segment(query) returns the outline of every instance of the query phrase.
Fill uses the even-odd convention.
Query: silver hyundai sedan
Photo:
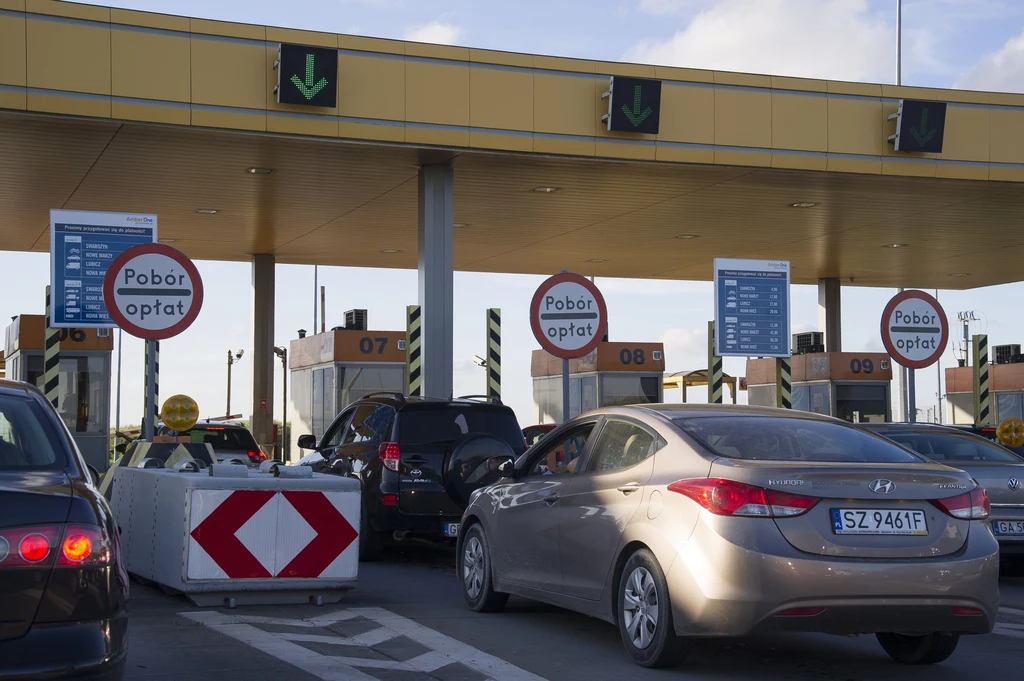
[[[573,419],[546,436],[515,462],[509,458],[482,463],[506,477],[474,492],[464,515],[459,540],[458,569],[466,602],[474,611],[500,611],[511,593],[542,601],[616,623],[632,660],[646,667],[673,666],[687,655],[687,638],[785,631],[874,635],[893,660],[915,664],[938,663],[951,656],[961,635],[991,632],[998,612],[998,546],[985,520],[990,515],[987,494],[966,473],[932,463],[889,441],[838,420],[807,413],[762,408],[698,405],[648,405],[602,409]]]

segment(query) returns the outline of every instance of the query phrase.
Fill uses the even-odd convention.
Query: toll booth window
[[[847,421],[859,423],[872,422],[886,422],[888,414],[888,407],[886,385],[870,385],[840,384],[836,383],[835,387],[836,391],[836,417]]]
[[[33,384],[40,390],[44,390],[44,357],[41,355],[21,355],[25,358],[26,364],[26,373],[25,378],[26,382]],[[11,377],[17,379],[19,375],[15,374]]]
[[[0,470],[13,470],[62,468],[67,463],[57,433],[46,418],[43,407],[28,399],[9,396],[0,396]]]
[[[996,395],[996,422],[999,423],[1008,418],[1013,418],[1024,419],[1024,394],[1020,393],[1000,393]]]
[[[106,430],[105,415],[109,401],[107,395],[109,387],[109,379],[104,358],[99,356],[85,357],[70,357],[62,356],[59,365],[60,372],[57,410],[72,434],[91,433],[102,433]],[[41,374],[36,381],[38,385],[42,380]]]
[[[337,368],[339,391],[339,398],[338,403],[342,409],[363,397],[372,393],[387,392],[405,393],[405,366],[391,366],[375,364],[341,366]]]
[[[661,397],[660,393],[661,383],[659,376],[642,376],[633,374],[615,375],[610,374],[602,377],[602,406],[614,406],[635,404],[656,403],[660,402]]]
[[[805,385],[793,385],[791,392],[791,400],[792,409],[805,412],[810,411],[810,393],[809,386]]]
[[[326,429],[334,419],[337,413],[335,406],[334,384],[334,367],[326,367],[313,370],[312,403],[312,434],[319,440],[323,435]]]

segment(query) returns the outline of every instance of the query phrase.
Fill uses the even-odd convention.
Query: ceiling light
[[[552,193],[558,190],[558,187],[541,186],[539,187],[535,187],[532,191],[540,193]]]
[[[899,243],[890,243],[892,244],[887,244],[882,247],[886,248],[890,248],[894,249],[903,248],[907,246],[907,244]]]
[[[698,238],[698,235],[694,235],[684,234],[682,235],[678,235],[673,238],[677,239],[684,240],[689,240]]]
[[[246,173],[257,175],[269,175],[275,172],[275,169],[267,168],[251,167],[246,170]]]
[[[967,273],[952,273],[947,276],[954,277],[966,277],[970,275]]]
[[[592,263],[601,263],[606,262],[606,259],[600,258],[591,258],[593,259],[589,259],[585,262]]]
[[[796,202],[789,204],[789,207],[798,208],[808,208],[813,207],[819,205],[815,202]]]
[[[398,249],[388,248],[380,250],[382,253],[391,254],[398,253],[401,251]]]
[[[218,214],[220,210],[214,209],[208,209],[200,208],[193,211],[197,214],[212,215]]]
[[[469,223],[455,223],[454,222],[453,227],[458,229],[467,228],[469,225]]]
[[[178,239],[168,238],[160,238],[157,240],[161,243],[176,243]]]

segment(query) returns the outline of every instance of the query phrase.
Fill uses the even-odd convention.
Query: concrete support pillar
[[[450,398],[453,390],[453,242],[454,176],[453,169],[446,165],[421,166],[419,171],[418,198],[418,278],[419,300],[423,315],[422,334],[422,357],[423,395],[429,397]]]
[[[819,329],[824,332],[825,351],[830,352],[840,352],[842,348],[841,323],[841,287],[839,278],[820,279],[818,284],[819,314]]]
[[[258,254],[253,257],[252,265],[253,321],[253,346],[251,355],[252,369],[252,404],[250,428],[258,444],[273,444],[274,384],[275,362],[274,342],[275,324],[275,257],[269,254]]]

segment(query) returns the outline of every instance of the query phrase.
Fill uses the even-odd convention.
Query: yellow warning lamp
[[[1011,417],[1004,420],[997,428],[996,433],[999,442],[1005,446],[1010,447],[1020,447],[1024,446],[1024,422],[1020,419]]]
[[[189,396],[180,394],[169,397],[163,404],[160,416],[166,426],[176,432],[186,431],[193,427],[199,418],[199,410],[196,401]]]

